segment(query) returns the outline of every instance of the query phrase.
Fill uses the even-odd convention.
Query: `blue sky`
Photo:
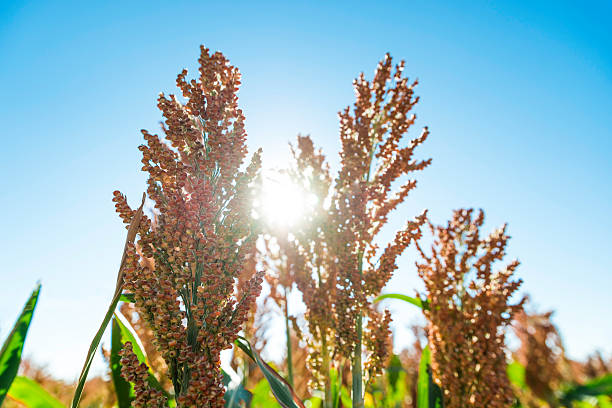
[[[418,188],[392,220],[388,233],[425,207],[435,222],[444,222],[454,208],[471,206],[485,209],[488,228],[509,222],[510,255],[521,259],[519,274],[540,311],[552,309],[571,357],[582,357],[596,348],[612,353],[610,316],[612,177],[612,29],[609,23],[611,3],[582,1],[579,8],[569,2],[424,2],[292,2],[256,4],[247,2],[82,2],[4,1],[0,6],[0,121],[2,186],[0,193],[0,335],[3,339],[36,280],[42,280],[43,290],[25,352],[67,380],[77,376],[91,338],[111,298],[125,233],[111,203],[112,191],[120,188],[135,204],[145,186],[137,147],[141,142],[140,128],[158,131],[160,117],[155,100],[160,91],[173,92],[175,76],[184,67],[195,69],[199,43],[224,52],[243,73],[241,104],[245,110],[251,150],[262,146],[267,167],[284,163],[288,153],[287,142],[300,133],[310,134],[335,164],[339,147],[337,112],[353,100],[351,81],[361,70],[370,76],[385,51],[407,62],[407,74],[420,79],[417,127],[428,125],[432,134],[421,155],[434,158],[433,165],[420,176]],[[387,290],[409,293],[420,287],[413,265],[413,254],[409,251]],[[406,325],[418,318],[418,312],[393,303],[397,347],[407,342]]]

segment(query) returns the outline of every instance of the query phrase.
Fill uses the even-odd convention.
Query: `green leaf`
[[[386,371],[388,383],[392,390],[396,390],[399,377],[400,373],[403,372],[403,368],[400,359],[399,355],[393,354],[390,360]]]
[[[433,380],[432,374],[430,366],[431,362],[431,354],[429,346],[427,345],[422,352],[419,368],[419,373],[417,387],[417,408],[433,408],[444,407],[443,402],[441,389],[437,386]]]
[[[342,386],[340,392],[340,398],[342,403],[342,407],[351,408],[352,408],[353,404],[353,402],[346,386]]]
[[[565,391],[560,399],[565,405],[571,404],[572,401],[578,401],[587,397],[594,397],[606,395],[612,395],[612,374],[608,374],[589,381],[583,385],[577,385]]]
[[[600,408],[612,408],[612,398],[608,396],[598,396],[597,399],[598,403]]]
[[[119,353],[123,348],[124,342],[122,342],[121,329],[116,319],[113,319],[111,330],[111,347],[110,360],[111,376],[114,386],[117,400],[119,408],[129,408],[134,397],[133,386],[121,376],[121,357]]]
[[[264,378],[257,383],[253,388],[252,393],[251,408],[276,408],[278,405],[275,400],[271,391],[268,381]]]
[[[124,293],[120,295],[120,299],[119,300],[126,303],[135,303],[135,296],[134,294]]]
[[[400,294],[383,294],[374,299],[374,303],[381,301],[385,299],[398,299],[412,304],[422,309],[427,309],[427,303],[422,301],[420,298],[412,297],[406,295]]]
[[[141,205],[135,213],[129,227],[120,264],[115,290],[112,300],[100,326],[91,343],[80,375],[77,384],[71,405],[71,408],[77,408],[79,404],[82,393],[90,367],[103,335],[121,298],[121,294],[123,287],[123,267],[126,259],[128,244],[133,243],[137,234],[140,221],[142,216],[146,195],[147,194],[143,193]]]
[[[33,315],[37,302],[41,286],[39,283],[27,301],[20,315],[4,343],[0,352],[0,405],[1,405],[11,385],[17,374],[21,360],[22,351],[26,337]]]
[[[224,396],[225,400],[225,408],[239,408],[245,406],[249,406],[252,398],[252,394],[241,385],[243,384],[240,384],[235,387],[227,389],[227,390]]]
[[[150,365],[145,352],[140,341],[131,325],[121,313],[115,313],[114,316],[113,323],[117,325],[120,335],[120,341],[123,345],[128,342],[132,343],[132,348],[140,363],[144,363],[148,368],[148,374],[147,381],[150,387],[162,391],[168,399],[171,406],[173,406],[170,396],[168,394],[161,386],[150,367]]]
[[[522,390],[527,389],[527,386],[525,378],[526,372],[525,367],[518,362],[514,361],[507,366],[507,373],[509,381],[515,386]]]
[[[302,402],[297,396],[292,388],[283,377],[276,372],[273,368],[263,361],[260,357],[252,348],[249,342],[244,337],[239,337],[234,343],[257,364],[261,370],[269,384],[270,388],[276,399],[284,408],[306,408]]]
[[[313,396],[306,400],[307,402],[306,406],[307,405],[310,408],[323,408],[323,401],[321,398]]]
[[[242,384],[240,383],[234,387],[230,387],[231,383],[231,377],[226,371],[222,369],[223,380],[223,384],[226,388],[226,391],[224,395],[225,402],[224,406],[227,408],[240,408],[244,406],[250,406],[253,395],[250,391],[246,390]]]
[[[426,346],[423,350],[421,356],[419,367],[419,373],[417,387],[417,408],[429,408],[429,379],[428,368],[430,361],[430,353],[429,346]]]
[[[103,335],[111,319],[119,301],[120,293],[116,292],[113,298],[105,316],[91,343],[81,374],[79,378],[71,406],[73,408],[77,408],[80,401],[81,396],[87,377],[90,367]]]
[[[61,402],[51,395],[36,382],[33,380],[22,376],[18,376],[14,380],[8,393],[8,397],[24,405],[28,408],[65,408]]]
[[[330,373],[330,385],[332,404],[333,408],[338,408],[340,403],[341,395],[341,379],[339,375],[338,370],[334,368],[331,368]],[[350,396],[349,399],[350,402]]]

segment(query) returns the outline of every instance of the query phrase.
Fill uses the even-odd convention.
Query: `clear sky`
[[[511,253],[523,262],[518,274],[525,280],[523,292],[531,294],[539,310],[553,310],[571,357],[582,357],[596,348],[612,353],[611,297],[612,165],[612,2],[517,1],[289,2],[258,4],[251,2],[1,1],[0,8],[0,175],[0,338],[4,338],[37,279],[44,285],[24,353],[68,380],[77,377],[91,339],[111,298],[125,231],[111,204],[112,190],[121,189],[134,205],[144,188],[145,175],[140,171],[141,128],[157,131],[161,117],[155,105],[158,91],[173,92],[175,76],[183,67],[194,68],[201,42],[226,54],[244,73],[240,99],[246,114],[250,150],[263,146],[266,167],[283,164],[288,153],[287,142],[300,132],[310,134],[335,164],[339,147],[337,112],[353,101],[352,80],[361,70],[370,76],[385,51],[407,62],[406,73],[420,79],[417,128],[428,124],[432,135],[422,150],[423,157],[433,157],[433,165],[420,175],[418,188],[392,220],[392,230],[425,207],[438,224],[449,218],[452,209],[470,205],[487,211],[487,229],[508,221]],[[410,251],[387,290],[409,293],[419,286]],[[419,315],[407,305],[393,304],[397,347],[407,342],[405,326]]]

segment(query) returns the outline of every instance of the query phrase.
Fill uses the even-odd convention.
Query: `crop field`
[[[436,123],[422,124],[417,116],[427,95],[408,62],[386,53],[352,82],[353,100],[347,99],[337,116],[336,152],[314,135],[300,134],[290,140],[287,156],[276,168],[266,165],[266,148],[253,148],[247,130],[251,111],[242,107],[239,92],[247,78],[224,52],[208,48],[201,44],[191,69],[178,70],[174,90],[160,93],[156,101],[161,128],[141,131],[141,144],[132,146],[141,161],[120,164],[144,175],[135,196],[130,182],[108,192],[123,230],[113,238],[124,248],[113,256],[117,269],[94,278],[110,288],[103,313],[91,312],[82,304],[64,317],[83,312],[95,323],[96,331],[86,332],[88,350],[78,356],[82,369],[73,382],[36,361],[38,356],[26,353],[30,341],[41,333],[30,330],[44,310],[47,281],[27,283],[34,288],[27,299],[10,298],[12,304],[26,302],[10,329],[0,334],[0,406],[8,408],[37,407],[322,408],[393,408],[612,407],[612,359],[603,351],[594,350],[583,356],[570,355],[553,311],[539,305],[537,295],[526,291],[530,275],[521,273],[525,263],[513,244],[539,246],[528,237],[514,234],[512,222],[491,227],[480,207],[450,203],[451,212],[431,216],[438,203],[414,199],[424,177],[436,166],[446,166],[429,146],[436,137]],[[415,287],[390,285],[398,275],[412,273]],[[589,312],[607,328],[612,309]],[[501,176],[497,177],[509,200],[519,200]],[[479,152],[455,149],[471,161],[481,161]],[[410,324],[399,324],[407,314],[415,317]],[[558,298],[591,295],[563,293]],[[479,175],[471,175],[473,183],[480,184]],[[105,246],[88,238],[90,246]],[[191,61],[172,61],[178,67]]]

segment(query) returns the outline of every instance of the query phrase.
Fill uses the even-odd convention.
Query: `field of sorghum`
[[[517,294],[522,282],[513,275],[520,263],[504,259],[509,237],[505,226],[491,232],[483,231],[484,211],[459,208],[445,225],[432,225],[425,211],[404,222],[391,242],[381,244],[379,234],[390,214],[409,197],[419,175],[432,161],[418,158],[419,148],[430,136],[426,127],[415,138],[407,135],[415,120],[416,84],[403,75],[404,63],[394,64],[388,54],[380,62],[371,81],[362,75],[354,81],[356,101],[340,113],[341,166],[335,175],[309,136],[298,136],[292,147],[292,165],[277,174],[305,198],[298,220],[290,228],[267,221],[258,202],[263,188],[260,151],[248,156],[243,112],[238,108],[239,71],[222,55],[202,47],[198,78],[188,80],[186,70],[178,74],[177,85],[183,95],[160,95],[158,105],[164,116],[163,138],[143,130],[142,170],[148,173],[147,189],[137,210],[129,206],[126,197],[116,190],[113,201],[128,231],[113,300],[91,345],[77,386],[55,380],[20,356],[41,287],[35,290],[0,352],[0,402],[6,406],[51,407],[76,406],[107,407],[354,407],[612,407],[612,363],[597,355],[581,363],[568,359],[550,313],[528,313],[523,309],[528,299]],[[390,327],[393,316],[378,303],[382,300],[405,301],[405,308],[420,307],[427,325],[414,327],[415,344],[394,355]],[[416,296],[382,293],[397,267],[396,259],[411,245],[419,255],[415,265],[426,289]],[[263,333],[271,315],[280,313],[284,322],[286,351],[282,360],[267,364],[260,355],[267,348]],[[86,377],[107,326],[111,325],[111,347],[101,349],[108,364],[109,380]],[[306,309],[298,316],[290,310],[288,298],[298,293]],[[221,352],[233,348],[231,360],[223,370]],[[511,332],[518,340],[518,347],[510,350],[506,337]],[[257,299],[265,286],[265,298]]]

